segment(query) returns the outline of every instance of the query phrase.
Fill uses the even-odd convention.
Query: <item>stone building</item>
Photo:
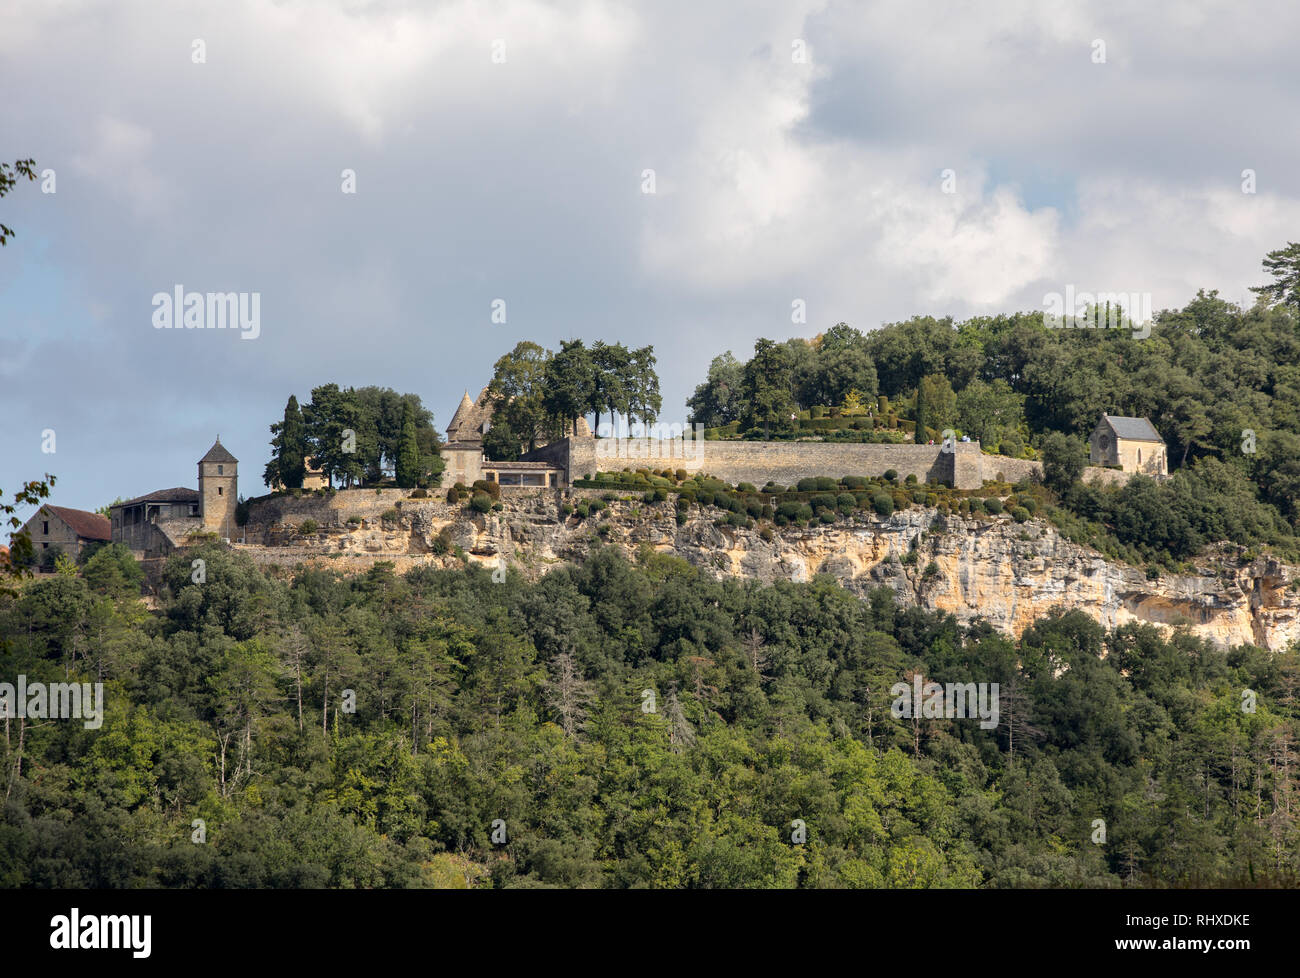
[[[1148,418],[1121,417],[1104,414],[1090,437],[1090,461],[1093,465],[1118,466],[1126,473],[1139,473],[1162,479],[1168,475],[1166,445]]]
[[[111,539],[146,557],[165,556],[178,547],[187,545],[198,534],[213,534],[228,540],[236,534],[236,509],[238,501],[237,474],[238,461],[220,442],[219,438],[198,463],[198,490],[182,487],[154,491],[111,507]]]
[[[46,504],[19,531],[28,535],[34,550],[34,555],[38,565],[43,565],[53,558],[48,556],[50,551],[62,552],[71,559],[76,559],[87,545],[109,542],[111,538],[111,526],[108,519],[96,513]]]
[[[496,482],[503,487],[559,487],[567,484],[564,470],[544,460],[512,462],[492,462],[484,459],[483,438],[490,428],[494,404],[488,387],[483,387],[476,400],[471,401],[466,390],[446,430],[447,442],[440,452],[445,463],[441,484],[449,486],[460,483],[468,486],[479,480]],[[590,439],[591,431],[584,418],[579,420],[578,432]]]

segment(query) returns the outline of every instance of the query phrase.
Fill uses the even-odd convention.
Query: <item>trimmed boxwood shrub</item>
[[[483,492],[490,496],[494,501],[499,499],[500,495],[500,487],[498,483],[486,480],[476,480],[471,487],[475,492]]]
[[[1037,500],[1031,497],[1026,497],[1020,501],[1021,506],[1028,511],[1031,516],[1037,512],[1038,508],[1038,504]]]
[[[835,497],[837,507],[842,510],[852,510],[856,505],[856,498],[851,494],[846,492],[842,492]]]
[[[755,519],[762,518],[765,507],[755,499],[745,504],[745,511],[748,516]]]
[[[778,515],[788,520],[797,520],[802,504],[796,501],[787,501],[779,504],[777,511]]]
[[[657,487],[653,492],[653,501],[658,502],[667,501],[667,490],[663,487]]]
[[[807,504],[800,504],[796,513],[796,517],[799,521],[804,522],[811,520],[814,516],[812,507]]]
[[[713,492],[703,488],[697,495],[697,501],[702,508],[713,504],[715,497]]]
[[[1030,514],[1027,508],[1023,506],[1015,506],[1010,510],[1010,514],[1016,523],[1024,523],[1030,518]]]
[[[824,509],[820,512],[819,517],[820,521],[824,524],[832,524],[836,522],[836,516],[833,510],[828,510]]]
[[[912,492],[912,501],[919,505],[926,505],[927,493],[923,490],[917,489]]]
[[[737,491],[744,493],[754,493],[758,491],[756,487],[752,484],[747,482],[740,482],[737,486]]]
[[[837,504],[837,497],[829,493],[818,493],[809,500],[814,509],[823,508],[834,508]]]
[[[492,497],[485,492],[475,492],[470,501],[470,507],[475,511],[481,513],[486,513],[491,510],[493,503]]]
[[[448,489],[446,499],[447,502],[451,504],[455,504],[459,502],[459,494],[455,487]]]
[[[990,514],[995,515],[1000,514],[1003,510],[1003,505],[1000,499],[996,497],[989,497],[984,500],[984,508]]]
[[[892,515],[895,509],[893,497],[889,494],[884,492],[878,492],[872,498],[872,508],[879,515],[883,517],[888,517]]]
[[[891,468],[884,473],[884,478],[889,482],[896,482],[898,475],[897,471]]]
[[[575,510],[575,513],[579,519],[586,519],[589,514],[589,505],[584,501],[578,504]]]
[[[859,476],[846,476],[841,479],[841,484],[846,488],[852,490],[857,490],[866,489],[870,483],[865,477]]]

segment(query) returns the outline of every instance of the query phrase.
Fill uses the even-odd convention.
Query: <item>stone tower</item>
[[[200,498],[200,508],[203,530],[217,533],[222,538],[232,538],[236,530],[237,482],[237,459],[221,444],[218,436],[216,442],[198,462],[198,483]]]

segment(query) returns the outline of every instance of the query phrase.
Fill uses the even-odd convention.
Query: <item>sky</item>
[[[43,178],[0,197],[0,219],[17,233],[0,254],[0,502],[22,481],[55,473],[54,504],[89,509],[165,487],[197,485],[196,462],[218,436],[240,461],[240,492],[260,495],[270,435],[290,392],[305,402],[316,385],[379,385],[420,394],[443,430],[464,390],[474,395],[491,377],[493,362],[523,339],[554,349],[566,338],[655,346],[667,422],[686,421],[685,400],[720,352],[746,357],[758,337],[812,336],[842,321],[865,331],[918,315],[958,317],[1042,308],[1047,292],[1149,292],[1154,309],[1181,307],[1203,288],[1245,302],[1267,252],[1300,237],[1300,5],[1290,2],[800,2],[345,2],[2,0],[0,25],[0,161],[33,158]],[[156,295],[243,292],[261,311],[255,330],[160,328]]]

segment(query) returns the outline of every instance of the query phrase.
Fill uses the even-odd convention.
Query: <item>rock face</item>
[[[344,509],[321,500],[297,500],[292,508],[255,512],[243,550],[263,565],[311,563],[351,572],[388,559],[401,571],[417,565],[458,566],[456,553],[437,554],[444,543],[461,550],[467,559],[494,568],[507,564],[532,578],[564,561],[581,562],[597,545],[614,545],[630,557],[644,546],[680,557],[716,577],[735,576],[763,581],[802,580],[826,572],[859,596],[881,586],[891,588],[900,604],[950,612],[965,624],[980,617],[1014,637],[1055,605],[1081,609],[1108,628],[1138,621],[1171,628],[1181,625],[1223,647],[1250,643],[1276,652],[1300,639],[1300,570],[1269,559],[1209,561],[1194,574],[1148,578],[1144,570],[1108,561],[1096,552],[1064,540],[1048,522],[1034,519],[1019,525],[1007,517],[964,519],[950,515],[937,523],[938,510],[910,508],[885,519],[863,515],[827,526],[777,528],[766,541],[759,530],[714,525],[717,511],[692,508],[689,519],[679,527],[671,502],[616,501],[584,520],[560,516],[560,502],[600,497],[598,492],[507,491],[501,510],[477,515],[464,506],[431,500],[406,501],[395,519],[391,501],[373,500],[374,514],[362,516],[354,499]],[[291,527],[310,516],[320,527],[310,539],[295,534]]]

